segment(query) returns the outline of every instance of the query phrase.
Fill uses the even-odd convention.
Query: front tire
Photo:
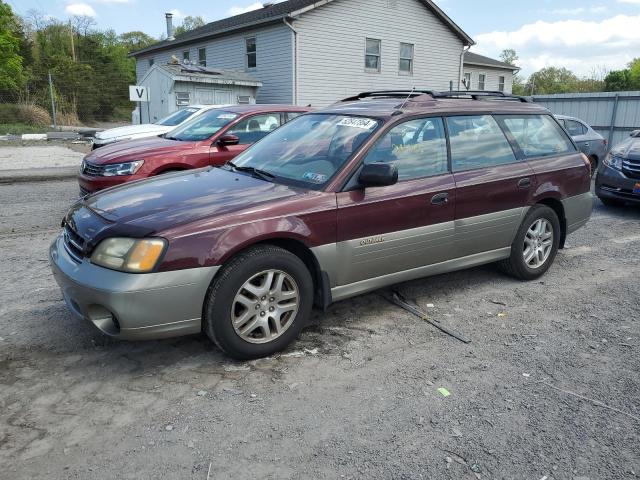
[[[261,245],[242,252],[223,267],[210,286],[205,300],[203,327],[205,333],[228,355],[240,361],[267,356],[282,350],[295,340],[310,316],[313,300],[313,282],[309,270],[299,258],[286,250],[272,245]]]
[[[536,205],[530,209],[519,228],[511,247],[511,254],[509,258],[499,263],[500,267],[506,273],[521,280],[533,280],[542,276],[550,267],[553,262],[558,251],[561,231],[559,220],[554,210],[544,205]]]
[[[603,204],[608,207],[620,207],[624,205],[624,202],[614,199],[602,197],[598,197]]]

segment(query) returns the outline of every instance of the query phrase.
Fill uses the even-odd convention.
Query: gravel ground
[[[48,268],[46,249],[77,189],[73,181],[0,186],[0,245],[4,259],[0,266],[0,463],[2,479],[279,478],[508,479],[628,479],[640,476],[640,295],[638,291],[640,232],[640,209],[596,209],[589,225],[570,237],[551,271],[539,281],[524,284],[507,278],[489,266],[402,284],[398,288],[435,318],[473,339],[467,346],[385,301],[378,292],[335,304],[326,313],[316,312],[313,323],[285,355],[252,362],[234,364],[201,336],[154,342],[116,343],[69,316]],[[437,390],[442,387],[451,393],[446,398]]]
[[[10,146],[0,146],[0,170],[7,170],[36,169],[58,167],[79,167],[84,155],[82,151],[87,149],[86,147],[81,149],[74,145],[74,149],[64,145],[56,144],[48,145]]]

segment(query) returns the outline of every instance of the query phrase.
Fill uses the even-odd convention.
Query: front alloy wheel
[[[309,318],[313,301],[313,281],[309,270],[301,258],[282,248],[272,245],[259,245],[248,249],[236,255],[222,267],[210,285],[204,305],[203,330],[228,356],[241,360],[257,358],[270,355],[282,350],[295,339]]]
[[[234,298],[231,310],[232,323],[236,333],[245,341],[256,344],[269,342],[278,338],[290,327],[298,312],[299,298],[299,292],[297,284],[291,275],[279,270],[270,269],[259,273],[251,277],[238,291]]]

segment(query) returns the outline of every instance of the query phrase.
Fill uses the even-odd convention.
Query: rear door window
[[[240,122],[226,133],[235,135],[240,139],[239,144],[252,144],[261,139],[280,126],[281,122],[281,117],[280,113],[270,113],[268,114],[254,115]]]
[[[571,136],[578,136],[586,134],[587,130],[585,126],[581,123],[573,120],[565,119],[564,122],[567,130]]]
[[[378,162],[391,163],[397,165],[399,181],[447,173],[448,169],[446,138],[442,119],[432,117],[404,122],[394,127],[384,135],[368,153],[364,161],[365,164]]]
[[[499,118],[514,138],[518,146],[526,158],[533,158],[560,154],[575,151],[575,148],[567,135],[549,115],[523,115],[519,116],[500,116]]]
[[[452,167],[454,172],[518,162],[511,146],[502,130],[494,118],[490,115],[480,115],[478,116],[453,116],[447,118],[447,125],[449,132],[451,151]]]

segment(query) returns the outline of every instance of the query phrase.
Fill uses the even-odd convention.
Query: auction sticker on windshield
[[[305,172],[303,175],[303,179],[314,183],[321,184],[327,181],[327,175],[311,172]]]
[[[370,130],[376,127],[378,123],[377,121],[368,118],[352,117],[348,117],[341,120],[337,125],[340,126],[346,126],[358,128],[366,130]]]
[[[227,114],[222,114],[218,115],[217,119],[232,119],[236,118],[237,115],[232,113],[225,113]]]

